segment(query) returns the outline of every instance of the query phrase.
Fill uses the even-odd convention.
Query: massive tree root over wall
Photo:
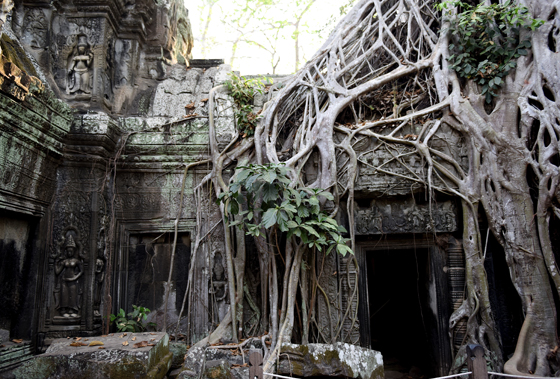
[[[558,371],[557,308],[554,297],[560,292],[560,273],[554,256],[549,227],[551,217],[560,217],[559,165],[560,131],[560,68],[559,49],[560,1],[530,0],[526,4],[533,17],[545,20],[544,26],[530,34],[532,48],[510,72],[491,104],[487,104],[479,86],[460,77],[448,65],[450,34],[431,0],[361,0],[341,22],[323,46],[301,70],[290,78],[264,108],[263,117],[252,138],[237,137],[223,150],[218,149],[212,119],[210,131],[213,171],[206,181],[212,181],[217,195],[229,189],[223,174],[225,167],[254,162],[259,164],[284,163],[289,168],[292,185],[328,189],[335,198],[322,204],[334,214],[348,221],[351,240],[354,249],[354,186],[361,166],[369,166],[382,175],[398,175],[426,192],[431,200],[436,193],[449,194],[461,199],[463,206],[463,241],[467,271],[467,288],[464,303],[450,318],[451,331],[461,322],[467,322],[467,333],[454,365],[455,370],[460,369],[465,344],[476,343],[483,345],[495,370],[503,369],[500,340],[491,310],[485,269],[483,241],[478,223],[480,210],[485,213],[492,233],[504,249],[512,281],[521,298],[525,320],[515,355],[504,365],[508,372],[548,376]],[[322,290],[303,288],[298,298],[298,286],[303,260],[312,261],[305,249],[291,240],[278,243],[277,235],[256,238],[261,270],[261,310],[263,330],[271,330],[272,346],[265,368],[272,371],[281,344],[292,339],[295,313],[314,305],[307,296]],[[244,236],[225,226],[225,236],[231,310],[220,326],[205,342],[212,342],[229,330],[234,339],[241,333],[239,308],[243,303],[245,252]],[[461,162],[438,143],[438,131],[451,128],[460,135],[468,156],[467,162]],[[392,172],[385,163],[379,164],[366,157],[382,149],[392,152],[392,160],[409,168],[410,175]],[[280,250],[285,263],[283,288],[277,288],[278,272],[273,245]],[[374,141],[374,149],[358,153],[354,146],[364,139]],[[407,164],[411,155],[418,156],[423,164],[420,175]],[[305,174],[313,161],[318,163],[314,175]],[[356,317],[350,311],[342,310],[340,319]]]

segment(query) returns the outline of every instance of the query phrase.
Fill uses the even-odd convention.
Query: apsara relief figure
[[[83,270],[81,258],[76,257],[77,246],[72,236],[70,234],[65,243],[63,256],[58,259],[55,263],[55,272],[57,276],[57,282],[58,284],[55,295],[58,294],[56,303],[56,308],[61,316],[68,318],[74,318],[79,317],[81,291],[79,278],[83,275]]]
[[[91,68],[93,60],[93,52],[91,52],[89,44],[87,41],[87,36],[83,35],[78,35],[78,42],[73,55],[69,61],[68,66],[67,89],[67,94],[91,94]]]

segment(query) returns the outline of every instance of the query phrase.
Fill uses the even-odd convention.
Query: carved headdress
[[[71,234],[70,234],[66,242],[66,246],[67,248],[70,247],[76,248],[76,244]]]
[[[83,34],[79,34],[81,35],[78,35],[78,39],[77,46],[81,46],[88,47],[89,45],[87,41],[87,36]]]

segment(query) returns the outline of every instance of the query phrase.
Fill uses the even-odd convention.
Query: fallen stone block
[[[119,333],[115,333],[108,336],[77,339],[55,339],[45,353],[37,356],[20,367],[13,372],[16,379],[37,379],[41,378],[66,379],[86,378],[90,379],[119,378],[132,378],[161,379],[165,377],[171,365],[173,355],[169,349],[169,336],[165,333]]]
[[[380,352],[345,343],[337,343],[335,344],[310,344],[306,345],[286,344],[282,346],[278,370],[278,374],[289,376],[303,377],[320,376],[335,376],[366,379],[384,379],[384,374],[383,359]]]

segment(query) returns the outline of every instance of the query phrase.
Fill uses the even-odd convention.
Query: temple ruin
[[[222,61],[191,59],[193,39],[187,10],[180,1],[64,0],[4,0],[0,71],[0,279],[0,371],[8,372],[42,353],[58,338],[90,338],[115,332],[108,319],[121,308],[130,313],[134,304],[151,309],[147,319],[155,332],[167,332],[180,358],[178,368],[187,349],[209,335],[228,315],[230,304],[224,222],[211,187],[205,192],[196,188],[212,171],[208,117],[213,117],[217,146],[224,150],[236,135],[233,101],[226,92],[210,92],[226,81],[232,69]],[[385,372],[431,377],[448,374],[467,335],[467,321],[461,320],[450,330],[449,319],[465,300],[464,209],[458,196],[431,192],[422,182],[428,175],[425,162],[410,145],[395,147],[365,136],[352,146],[360,158],[353,199],[341,199],[341,210],[353,201],[354,221],[340,211],[335,220],[355,233],[354,255],[318,254],[300,280],[305,283],[306,275],[315,275],[320,288],[313,297],[311,326],[304,342],[302,320],[295,320],[293,334],[298,341],[280,356],[278,372],[288,374],[299,364],[312,368],[306,343],[339,346],[340,352],[354,346],[381,352]],[[510,279],[504,249],[489,230],[488,220],[479,215],[491,307],[501,340],[503,357],[513,355],[524,318],[520,299]],[[261,306],[268,295],[254,240],[245,237],[246,263],[240,334],[223,341],[260,336],[271,332],[262,321]],[[443,123],[432,138],[431,147],[458,161],[461,170],[468,171],[468,149],[463,136]],[[361,376],[323,363],[299,375]],[[312,152],[304,169],[307,182],[314,182],[320,154]],[[409,122],[397,133],[406,140],[422,134],[423,124]],[[208,361],[227,360],[242,365],[239,354],[224,355]],[[271,92],[255,97],[257,110],[273,96]],[[226,160],[225,177],[229,180],[235,172]],[[422,95],[413,101],[421,109],[427,100]],[[286,78],[274,77],[275,86]],[[232,232],[238,246],[241,238]],[[194,362],[191,374],[198,374]]]

